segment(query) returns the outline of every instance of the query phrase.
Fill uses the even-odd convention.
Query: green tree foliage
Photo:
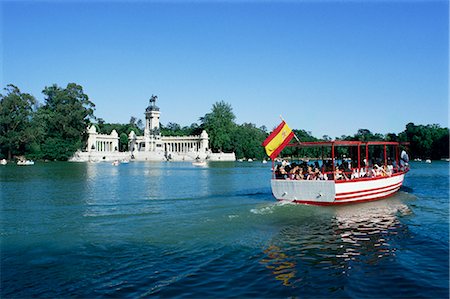
[[[125,133],[121,133],[119,136],[119,145],[120,151],[128,151],[128,135]]]
[[[161,135],[166,136],[184,136],[197,135],[201,134],[202,130],[202,129],[197,123],[193,123],[189,126],[187,126],[181,127],[179,124],[170,122],[166,125],[160,124]]]
[[[232,142],[233,150],[238,158],[249,158],[261,160],[265,158],[266,156],[264,149],[261,145],[267,136],[264,128],[258,128],[253,124],[249,123],[245,123],[241,125],[237,125],[232,136]]]
[[[212,111],[201,118],[200,119],[202,127],[208,132],[210,140],[210,146],[213,151],[219,151],[230,152],[234,150],[232,143],[232,138],[235,133],[236,125],[234,122],[235,118],[231,105],[222,101],[213,104]]]
[[[128,136],[132,130],[137,135],[143,135],[143,131],[138,127],[139,119],[136,123],[136,117],[131,117],[129,124],[111,123],[106,123],[101,119],[97,119],[97,125],[96,123],[97,131],[101,134],[110,134],[115,129],[119,136],[119,147],[120,151],[128,151]]]
[[[19,88],[9,83],[5,89],[6,95],[0,94],[0,155],[11,160],[13,155],[21,155],[26,151],[28,146],[34,139],[32,121],[33,107],[36,103],[35,98],[31,95],[26,93],[22,93]]]
[[[407,123],[406,130],[402,133],[410,144],[411,156],[414,157],[437,159],[449,156],[449,128],[441,128],[438,124],[428,125],[416,125],[413,123]]]
[[[114,130],[116,130],[119,136],[123,133],[127,135],[132,131],[134,131],[136,135],[143,135],[143,131],[139,128],[138,129],[137,124],[132,125],[134,124],[107,123],[102,123],[98,122],[96,125],[99,133],[102,134],[109,134]]]
[[[378,133],[374,134],[369,130],[367,129],[359,129],[355,135],[353,137],[345,138],[345,140],[350,140],[369,141],[381,141],[385,140],[385,137],[381,134]]]
[[[41,144],[42,158],[53,160],[66,160],[72,156],[76,150],[81,148],[86,138],[86,128],[90,125],[90,120],[94,117],[93,113],[95,105],[91,102],[86,94],[84,94],[82,87],[74,83],[69,83],[66,88],[62,88],[56,85],[44,88],[43,93],[46,96],[44,105],[38,109],[37,116],[45,129],[44,137]]]
[[[321,152],[320,149],[316,148],[303,148],[291,147],[287,147],[287,148],[283,150],[283,156],[295,157],[304,158],[319,157]],[[296,137],[295,136],[291,142],[292,143],[297,142],[297,137],[300,142],[307,142],[318,141],[318,139],[312,136],[311,132],[304,130],[298,130],[294,129],[293,131]]]

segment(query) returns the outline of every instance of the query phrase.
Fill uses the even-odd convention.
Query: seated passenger
[[[389,170],[388,166],[384,165],[381,168],[380,166],[380,171],[382,176],[391,176],[392,174],[391,170]]]
[[[281,166],[279,165],[275,165],[274,171],[275,177],[275,179],[283,179],[283,175],[281,173]]]
[[[315,180],[319,180],[321,179],[320,176],[321,178],[321,173],[318,167],[317,166],[314,170],[314,178]]]
[[[382,167],[381,167],[376,164],[375,164],[373,169],[374,173],[374,176],[377,177],[382,176],[384,175]]]
[[[328,180],[328,178],[326,174],[321,172],[317,167],[316,169],[316,178],[319,180]]]
[[[280,166],[279,168],[281,179],[286,179],[288,175],[288,174],[284,166]]]
[[[365,168],[362,167],[359,172],[359,176],[360,178],[365,177],[366,177],[367,174]]]
[[[297,172],[299,168],[299,166],[294,163],[292,164],[293,168],[289,171],[289,179],[293,180],[297,179],[295,177]]]
[[[390,176],[394,173],[394,168],[392,164],[389,164],[388,166],[387,164],[386,171],[389,177]]]
[[[303,180],[304,178],[303,169],[300,167],[299,167],[296,174],[295,175],[295,179],[298,180]]]
[[[335,176],[335,180],[341,180],[343,179],[348,180],[347,176],[345,174],[342,170],[340,170],[338,166],[337,168],[336,166],[334,176]]]
[[[313,180],[315,179],[315,175],[313,171],[311,166],[308,166],[307,171],[307,178],[305,179],[309,180]]]

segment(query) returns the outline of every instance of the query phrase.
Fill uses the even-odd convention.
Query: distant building
[[[129,133],[129,148],[132,158],[139,160],[194,160],[198,157],[204,159],[208,156],[209,140],[208,134],[204,131],[198,136],[161,136],[160,125],[160,108],[156,106],[157,96],[152,96],[146,109],[145,114],[145,127],[143,136],[136,136],[134,130]]]
[[[152,96],[145,111],[145,127],[143,136],[137,136],[134,131],[131,131],[128,137],[129,143],[129,152],[119,152],[119,137],[115,129],[109,135],[105,134],[98,134],[95,126],[93,124],[88,130],[88,141],[85,151],[76,153],[71,161],[106,161],[126,159],[141,161],[162,161],[166,160],[181,161],[192,161],[196,159],[207,159],[215,161],[235,161],[235,153],[212,153],[209,149],[209,138],[207,132],[203,130],[201,134],[197,136],[162,136],[160,130],[160,109],[156,105],[157,96]]]

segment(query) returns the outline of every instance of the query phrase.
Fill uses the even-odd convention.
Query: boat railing
[[[311,179],[307,179],[308,173],[303,174],[304,179],[296,179],[292,173],[281,174],[276,174],[274,167],[273,175],[273,179],[282,180],[317,180],[321,181],[325,180],[338,181],[352,181],[369,180],[382,178],[394,176],[405,173],[410,169],[403,167],[394,167],[387,171],[376,171],[374,167],[364,167],[359,169],[357,168],[352,168],[345,171],[340,171],[339,173],[340,177],[335,179],[335,172],[331,171],[320,171],[317,177]],[[382,169],[382,167],[378,167],[378,169]]]

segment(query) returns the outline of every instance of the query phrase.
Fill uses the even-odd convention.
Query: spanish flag
[[[294,136],[294,133],[285,122],[284,119],[281,124],[272,132],[262,144],[265,148],[267,155],[272,159],[276,158],[278,155]]]

